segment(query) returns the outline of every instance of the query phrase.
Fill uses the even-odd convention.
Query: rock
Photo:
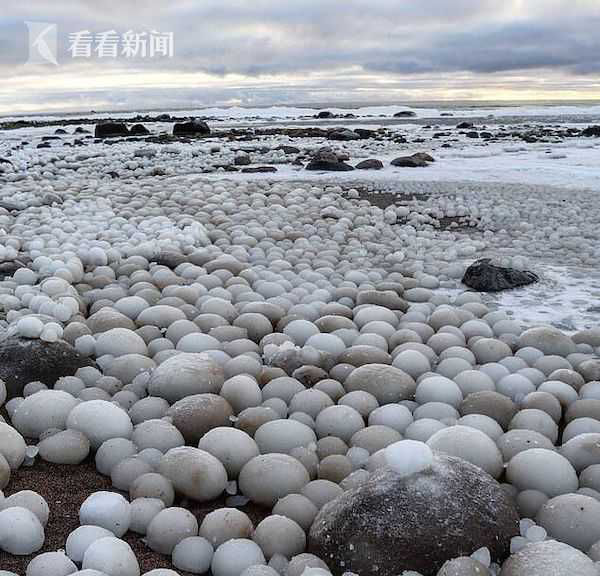
[[[539,278],[533,272],[501,267],[491,264],[491,259],[485,258],[475,262],[468,267],[461,281],[474,290],[485,292],[494,292],[526,285],[537,282]]]
[[[249,155],[244,153],[245,154],[240,154],[234,157],[234,165],[237,166],[246,166],[250,164],[251,164],[251,159]]]
[[[319,111],[315,116],[316,118],[321,119],[327,119],[334,118],[335,116],[332,112],[328,111]]]
[[[335,128],[328,132],[328,139],[333,140],[344,141],[348,141],[361,139],[361,136],[352,130],[347,128]]]
[[[600,137],[600,125],[593,125],[586,128],[581,132],[581,136],[588,137]]]
[[[383,163],[377,159],[369,159],[362,161],[356,165],[355,169],[372,170],[378,170],[384,167]]]
[[[257,166],[255,167],[247,167],[242,169],[241,172],[244,173],[272,173],[277,172],[277,168],[274,166]]]
[[[275,149],[283,151],[284,154],[287,155],[299,154],[300,153],[300,149],[296,147],[287,145],[282,145],[278,147]]]
[[[133,125],[130,130],[130,135],[149,135],[150,131],[142,124],[137,123]]]
[[[110,121],[106,122],[103,122],[96,125],[94,134],[96,138],[122,137],[130,134],[126,124],[119,122],[115,122]]]
[[[306,167],[307,170],[316,171],[350,171],[354,169],[353,167],[339,160],[338,156],[329,148],[321,148],[312,158]]]
[[[416,117],[417,115],[414,111],[410,110],[403,110],[394,114],[393,117],[398,118],[407,118]]]
[[[58,379],[64,376],[72,376],[80,368],[86,366],[94,366],[93,361],[81,355],[69,344],[65,341],[47,342],[37,339],[27,339],[16,337],[6,337],[0,341],[0,378],[5,382],[8,395],[8,399],[22,395],[23,389],[26,384],[33,381],[39,381],[49,386],[53,386]]]
[[[426,167],[429,163],[434,162],[434,158],[429,155],[425,153],[420,152],[412,155],[411,156],[399,157],[391,161],[391,165],[399,167]]]
[[[210,129],[206,122],[201,121],[197,120],[187,121],[189,122],[176,123],[173,128],[173,136],[202,136],[210,134]]]
[[[456,127],[458,129],[464,130],[466,129],[470,129],[474,127],[473,123],[467,122],[465,122],[467,121],[459,123]]]
[[[500,576],[575,576],[596,576],[597,572],[593,561],[582,552],[566,544],[552,540],[548,540],[529,544],[511,557],[503,564]]]
[[[517,535],[519,518],[513,503],[497,482],[478,468],[458,458],[436,454],[431,468],[407,477],[402,477],[387,467],[379,468],[370,479],[356,488],[347,491],[321,509],[310,530],[309,551],[321,558],[326,558],[331,571],[337,576],[348,570],[361,574],[376,573],[380,576],[395,576],[407,570],[417,571],[425,576],[434,576],[447,560],[461,556],[468,556],[481,547],[488,547],[494,562],[508,557],[511,537]]]

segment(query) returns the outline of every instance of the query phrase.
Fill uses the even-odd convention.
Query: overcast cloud
[[[600,98],[600,2],[596,0],[174,0],[166,1],[106,0],[29,0],[19,3],[2,2],[0,10],[0,114],[67,109],[191,106],[232,103],[262,104],[337,101],[380,102],[453,98]],[[172,58],[73,59],[69,52],[68,34],[86,29],[97,34],[108,30],[173,32],[175,53]],[[58,66],[26,64],[29,49],[26,20],[58,24]]]

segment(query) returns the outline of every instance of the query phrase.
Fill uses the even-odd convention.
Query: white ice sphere
[[[246,408],[258,406],[262,405],[263,397],[260,387],[254,378],[246,374],[240,374],[232,377],[226,380],[221,388],[220,395],[228,401],[236,414],[238,414]]]
[[[38,438],[45,431],[53,428],[61,430],[65,428],[67,418],[72,409],[78,404],[78,400],[68,393],[55,390],[42,390],[25,398],[20,404],[12,416],[13,425],[23,436],[31,438]]]
[[[317,441],[316,436],[312,429],[300,422],[294,420],[284,419],[269,421],[259,427],[254,436],[257,445],[261,454],[274,453],[288,453],[296,447],[307,446]]]
[[[318,512],[318,508],[305,496],[301,494],[290,494],[278,500],[273,509],[272,514],[284,516],[293,520],[307,532]]]
[[[479,364],[491,363],[498,362],[505,357],[512,356],[512,352],[509,346],[505,343],[503,341],[491,338],[481,338],[474,343],[471,348]]]
[[[311,335],[305,343],[306,345],[331,355],[335,359],[345,351],[346,346],[343,340],[334,334],[327,333],[323,334],[322,333]]]
[[[184,446],[169,450],[162,458],[159,465],[159,473],[171,480],[176,491],[187,497],[200,502],[213,500],[221,494],[225,489],[228,479],[226,470],[219,460],[209,453],[197,448]]]
[[[391,365],[397,368],[408,374],[415,379],[432,369],[428,358],[423,354],[417,350],[408,350],[401,351],[394,359]]]
[[[39,338],[44,328],[44,324],[39,318],[32,316],[27,316],[22,318],[18,321],[16,326],[19,336],[32,339]]]
[[[129,545],[124,541],[114,537],[106,537],[93,542],[86,550],[82,564],[82,569],[93,569],[105,573],[109,576],[140,576],[140,570],[138,562],[135,555]]]
[[[48,552],[37,556],[27,565],[26,576],[67,576],[77,571],[76,565],[62,552]]]
[[[239,473],[245,464],[260,453],[259,447],[254,439],[246,433],[235,428],[227,427],[217,427],[207,432],[199,441],[198,448],[210,453],[214,456],[222,463],[226,470],[230,479],[234,479],[238,477]]]
[[[175,546],[183,539],[198,535],[198,524],[194,515],[186,509],[178,507],[170,507],[161,511],[155,516],[147,527],[146,536],[147,545],[153,550],[162,554],[171,554]]]
[[[553,498],[543,505],[537,515],[536,519],[540,526],[544,528],[550,537],[570,545],[586,553],[592,545],[600,539],[600,502],[594,498],[580,494],[564,494]]]
[[[23,437],[15,428],[5,423],[0,421],[0,452],[4,457],[12,470],[18,469],[24,461],[27,446]]]
[[[119,462],[138,453],[137,447],[130,439],[117,437],[118,438],[111,438],[103,442],[96,453],[95,458],[96,469],[102,474],[109,477],[113,467]]]
[[[495,382],[484,372],[477,370],[465,370],[454,376],[453,380],[459,387],[465,399],[470,394],[487,390],[492,391],[496,390]]]
[[[252,538],[260,546],[265,558],[269,559],[277,554],[290,558],[297,554],[304,552],[306,545],[306,536],[304,531],[301,526],[291,519],[284,516],[274,514],[269,516],[263,520],[257,525]]]
[[[164,361],[154,370],[148,383],[148,395],[161,397],[172,403],[190,395],[208,393],[218,394],[224,382],[224,371],[211,357],[204,353],[181,353]]]
[[[124,410],[112,403],[104,400],[92,400],[78,404],[69,414],[66,424],[67,428],[78,430],[86,436],[93,448],[99,448],[106,440],[114,438],[130,438],[134,427],[128,415]]]
[[[307,470],[301,462],[294,458],[285,454],[278,454],[274,453],[257,456],[248,462],[241,471],[239,477],[239,487],[241,492],[255,503],[272,506],[281,498],[289,494],[298,493],[310,480]]]
[[[463,399],[462,393],[457,384],[448,378],[441,376],[427,377],[420,381],[417,387],[415,397],[416,401],[420,404],[424,404],[430,402],[440,402],[448,404],[458,409]]]
[[[314,388],[310,388],[298,392],[293,396],[289,404],[289,413],[300,412],[307,414],[314,420],[322,410],[333,405],[333,402],[329,396],[323,392]]]
[[[6,401],[7,395],[6,385],[4,381],[0,379],[0,407],[2,407]]]
[[[114,536],[112,532],[100,526],[90,525],[82,525],[71,532],[67,538],[65,548],[67,554],[72,561],[79,564],[83,561],[83,557],[88,547],[95,541],[99,539]]]
[[[245,539],[232,539],[220,545],[214,553],[211,565],[211,571],[214,576],[240,576],[243,571],[250,566],[266,564],[265,558],[259,546],[251,540]]]
[[[349,442],[354,433],[365,427],[363,418],[358,411],[349,406],[336,405],[326,408],[317,415],[316,422],[316,432],[318,437],[321,438],[328,436],[334,436],[339,438],[345,442]]]
[[[143,339],[134,331],[124,328],[117,327],[106,331],[100,334],[97,339],[95,349],[96,356],[101,356],[107,354],[116,357],[128,354],[135,354],[148,355],[147,346]]]
[[[319,334],[319,330],[315,324],[306,320],[300,319],[293,320],[287,324],[283,330],[283,333],[289,336],[297,346],[304,346],[309,339],[313,336]]]
[[[136,456],[132,456],[121,461],[114,466],[111,471],[111,476],[112,486],[119,490],[128,491],[133,482],[139,477],[145,474],[152,472],[153,467],[144,460]]]
[[[166,507],[164,502],[158,498],[139,497],[131,500],[131,513],[130,530],[139,534],[145,535],[148,527],[153,518]]]
[[[429,469],[433,462],[433,455],[432,451],[426,443],[413,440],[401,440],[386,447],[384,452],[387,465],[400,475],[404,477]]]
[[[406,406],[398,404],[387,404],[377,408],[370,413],[368,420],[368,426],[379,425],[387,426],[403,434],[406,429],[413,421],[413,416],[410,411]]]
[[[39,493],[29,490],[23,490],[6,497],[0,506],[1,508],[18,507],[25,508],[34,513],[44,528],[48,521],[50,510],[46,501]]]
[[[576,491],[579,485],[577,474],[569,461],[558,453],[547,449],[535,448],[518,453],[509,461],[506,472],[507,480],[520,490],[538,490],[551,498],[563,494]]]
[[[523,398],[530,393],[535,391],[536,389],[535,385],[527,378],[521,374],[513,374],[509,374],[501,378],[496,384],[496,391],[510,398],[516,402],[519,398]]]
[[[44,529],[37,516],[28,509],[20,507],[9,507],[0,511],[0,549],[9,554],[18,555],[30,555],[39,550],[44,545]]]
[[[532,347],[540,351],[546,355],[555,355],[565,357],[576,351],[576,346],[571,338],[557,329],[549,326],[538,326],[527,330],[520,335],[519,340],[519,348],[528,347]]]
[[[175,547],[172,553],[172,562],[175,568],[195,574],[204,574],[209,570],[214,552],[213,547],[206,539],[198,536],[193,536],[181,540]]]
[[[252,534],[254,529],[251,519],[243,512],[235,508],[222,508],[212,511],[204,517],[199,529],[199,535],[206,539],[215,548],[227,541],[236,538],[249,538]]]
[[[461,458],[481,468],[496,479],[503,473],[503,458],[494,441],[486,434],[478,429],[459,425],[447,427],[437,432],[428,439],[427,444],[431,449]]]
[[[131,517],[130,503],[122,496],[114,492],[100,491],[92,494],[82,503],[79,513],[80,524],[100,526],[110,531],[119,538],[125,534],[129,528]]]
[[[159,450],[164,453],[173,448],[186,445],[183,435],[172,423],[162,419],[151,419],[143,422],[135,426],[131,438],[132,442],[141,450],[149,448],[154,448]]]

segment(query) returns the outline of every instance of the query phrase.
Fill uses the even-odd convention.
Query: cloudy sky
[[[339,102],[393,103],[456,99],[489,100],[511,100],[600,99],[600,0],[103,0],[0,0],[0,114],[151,108],[174,108],[237,104],[256,105]],[[173,54],[168,54],[168,33],[173,37]],[[73,34],[89,31],[75,43]],[[56,24],[56,28],[40,27],[39,23]],[[41,40],[30,46],[44,30]],[[57,49],[54,54],[54,29]]]

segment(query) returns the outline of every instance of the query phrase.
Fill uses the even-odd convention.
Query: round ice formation
[[[94,448],[99,448],[104,441],[114,438],[129,438],[133,430],[133,426],[127,413],[116,405],[104,400],[92,400],[87,402],[83,402],[72,409],[67,418],[66,427],[78,430],[86,436]]]
[[[296,458],[283,454],[267,454],[254,457],[242,469],[239,476],[239,487],[242,493],[256,503],[272,507],[279,499],[289,494],[299,492],[310,480],[307,470]]]
[[[93,542],[102,538],[115,536],[111,531],[99,526],[91,525],[82,525],[69,534],[66,541],[65,547],[68,557],[74,562],[81,564],[86,550]]]
[[[124,541],[114,537],[107,537],[96,540],[89,546],[85,552],[82,564],[83,570],[92,569],[109,574],[116,574],[119,576],[140,576],[140,571],[138,562],[130,546]]]
[[[39,550],[43,545],[45,536],[44,529],[37,516],[28,509],[20,507],[8,507],[0,511],[0,549],[9,554],[18,555],[29,555]]]
[[[162,554],[171,554],[176,545],[186,538],[196,536],[198,532],[198,524],[194,515],[184,508],[172,507],[160,511],[151,521],[147,528],[146,535],[146,542],[151,549]]]
[[[223,465],[227,471],[229,478],[235,479],[245,464],[254,457],[259,455],[260,451],[255,440],[243,431],[228,427],[217,427],[206,433],[200,440],[198,448],[202,449],[216,457]]]
[[[10,467],[10,468],[14,470],[20,467],[25,457],[26,448],[26,444],[23,438],[19,432],[4,422],[0,422],[0,452],[6,460]]]
[[[504,470],[502,456],[494,441],[488,435],[481,431],[471,427],[457,425],[448,427],[438,431],[429,438],[427,444],[431,449],[464,459],[478,466],[495,478],[499,477]]]
[[[175,402],[183,398],[194,394],[213,393],[218,394],[223,385],[224,379],[223,369],[207,354],[189,353],[182,353],[163,361],[153,372],[147,387],[150,395],[164,398],[171,403]]]
[[[408,476],[426,470],[431,467],[433,460],[433,453],[427,444],[413,440],[401,440],[390,445],[385,448],[385,458],[387,465],[402,477]]]
[[[262,454],[274,452],[281,453],[288,453],[294,448],[302,446],[307,446],[315,442],[317,438],[313,430],[304,424],[293,420],[280,419],[268,422],[262,425],[255,433],[254,438],[259,449]]]
[[[276,515],[271,515],[266,518],[257,525],[252,538],[261,548],[266,558],[269,559],[277,554],[290,558],[304,551],[306,544],[306,536],[303,529],[293,520],[284,516]]]
[[[216,549],[211,562],[211,571],[214,576],[239,576],[247,568],[251,566],[265,564],[265,558],[259,546],[251,540],[245,539],[232,539],[222,544]]]
[[[555,452],[547,449],[536,448],[517,453],[509,462],[506,470],[507,480],[520,490],[534,489],[544,493],[550,498],[563,494],[576,491],[578,487],[578,479],[575,471],[567,459]]]
[[[78,570],[76,566],[63,552],[48,552],[37,556],[27,565],[27,576],[66,576]]]
[[[195,536],[186,538],[180,541],[175,547],[172,554],[172,561],[175,568],[195,574],[203,574],[209,571],[214,551],[212,545],[204,538]]]
[[[23,436],[31,438],[37,438],[45,431],[51,429],[64,429],[70,412],[79,402],[68,393],[55,390],[43,390],[25,398],[12,416],[13,425]]]
[[[168,451],[160,461],[159,472],[171,481],[176,491],[189,498],[202,502],[214,499],[224,491],[227,484],[227,473],[221,462],[209,453],[193,447],[178,447]]]
[[[80,523],[83,525],[93,525],[101,527],[111,531],[115,536],[120,537],[126,533],[129,528],[131,517],[130,503],[122,496],[113,492],[100,491],[92,494],[82,503],[79,513]]]

